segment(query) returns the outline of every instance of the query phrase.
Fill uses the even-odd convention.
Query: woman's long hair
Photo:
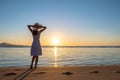
[[[33,30],[32,34],[35,35],[39,34],[38,33],[38,31],[37,30]]]

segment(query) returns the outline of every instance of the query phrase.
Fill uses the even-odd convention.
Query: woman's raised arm
[[[42,32],[48,27],[43,26],[42,29],[41,28],[39,32]]]
[[[32,32],[34,30],[31,29],[32,25],[28,25],[28,29]]]

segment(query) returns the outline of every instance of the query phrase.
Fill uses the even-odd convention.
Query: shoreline
[[[46,66],[42,65],[40,66],[38,64],[38,67],[95,67],[96,66],[96,67],[99,66],[97,67],[102,66],[100,67],[105,66],[109,66],[107,67],[112,66],[120,66],[120,64],[114,64],[110,65],[63,65],[64,66],[60,65],[59,66],[51,65]],[[12,66],[0,67],[0,69],[3,68],[26,68],[30,66],[31,65],[24,65],[20,66]]]
[[[16,67],[8,67],[0,68],[0,79],[3,80],[23,80],[21,79],[28,80],[119,80],[120,78],[120,65],[102,65],[98,66],[56,66],[58,67],[52,66],[38,66],[38,68],[36,69],[29,69],[29,66],[21,67],[22,66]]]

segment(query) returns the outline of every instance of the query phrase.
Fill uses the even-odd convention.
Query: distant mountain
[[[0,47],[27,47],[29,46],[19,45],[11,44],[4,42],[2,43],[0,43]]]

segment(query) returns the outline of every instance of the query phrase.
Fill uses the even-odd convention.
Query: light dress
[[[42,32],[38,32],[38,34],[37,35],[33,35],[32,33],[33,39],[33,40],[31,48],[31,56],[37,56],[42,55],[42,51],[39,39],[40,37],[40,33]]]

